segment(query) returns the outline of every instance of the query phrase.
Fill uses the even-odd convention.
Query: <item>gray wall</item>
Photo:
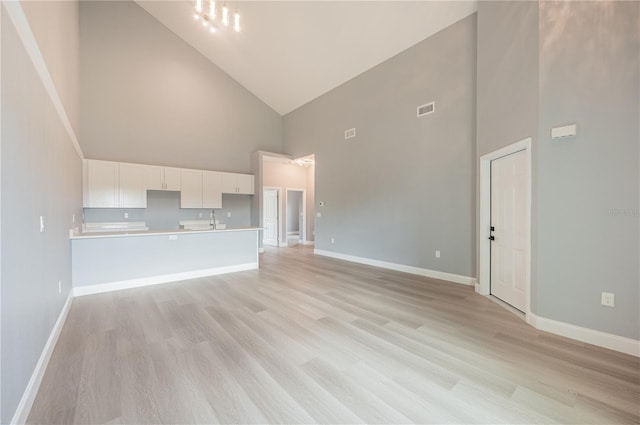
[[[640,111],[640,24],[640,4],[632,2],[482,2],[478,4],[478,91],[477,152],[479,156],[527,137],[533,137],[532,274],[532,311],[542,317],[635,339],[640,339],[639,203],[640,181],[639,123]],[[573,123],[578,124],[578,136],[557,142],[550,139],[550,128]],[[601,291],[615,292],[616,308],[600,306]]]
[[[532,138],[532,159],[534,171],[537,160],[538,130],[538,2],[516,1],[480,1],[478,5],[477,106],[476,164],[481,156],[529,137]],[[532,244],[531,299],[532,311],[537,312],[536,279],[535,261],[537,241],[536,233],[537,211],[535,207],[531,213],[532,225]],[[537,174],[535,171],[532,179],[533,193],[533,206],[537,205],[536,196]],[[477,193],[479,206],[479,175],[477,175]],[[479,209],[477,215],[479,221]]]
[[[639,206],[640,177],[639,144],[640,73],[639,64],[640,49],[639,2],[540,2],[540,109],[537,181],[538,210],[537,249],[538,312],[541,316],[640,340]],[[565,141],[551,141],[550,128],[571,123],[578,124],[578,136]],[[601,291],[615,292],[616,308],[600,306]],[[608,212],[615,209],[626,211],[621,214]]]
[[[3,9],[1,41],[2,60],[1,103],[1,195],[2,213],[0,225],[2,229],[1,250],[1,357],[2,365],[0,422],[8,423],[11,419],[52,329],[71,290],[71,276],[69,230],[72,226],[72,214],[79,218],[81,213],[81,163],[6,12]],[[77,14],[77,2],[59,2],[38,10],[29,8],[28,18],[34,23],[43,22],[42,13],[50,13],[48,27],[33,29],[39,43],[47,46],[43,54],[46,60],[56,56],[58,63],[67,66],[77,62],[78,51],[70,47],[78,38],[78,25],[74,18]],[[61,84],[56,87],[65,105],[72,105],[77,88]],[[44,233],[39,232],[39,218],[42,214],[45,221]],[[52,76],[55,84],[59,84],[58,78],[52,65]],[[58,281],[62,282],[62,292],[58,293]]]
[[[148,227],[153,230],[165,230],[178,229],[180,220],[209,220],[211,209],[180,209],[180,193],[172,191],[147,191],[147,209],[89,208],[84,209],[84,219],[85,223],[106,222],[146,222]],[[223,194],[223,208],[216,210],[216,220],[230,228],[247,227],[251,225],[250,209],[252,195]],[[124,213],[128,213],[128,218],[124,218]]]
[[[302,232],[302,229],[300,229],[300,214],[302,211],[302,192],[296,191],[287,191],[287,221],[286,226],[287,228],[287,232],[299,231]]]
[[[281,151],[283,118],[141,8],[133,2],[81,2],[81,120],[80,143],[87,158],[155,164],[198,169],[211,169],[225,171],[250,172],[250,154],[258,149]]]
[[[469,276],[475,275],[475,126],[476,18],[475,13],[289,114],[284,119],[285,151],[295,157],[314,153],[316,161],[315,174],[316,211],[323,215],[315,221],[315,245],[319,249]],[[420,118],[416,118],[416,106],[436,101],[436,113]],[[357,127],[357,138],[344,141],[344,130]],[[434,258],[435,249],[443,252],[440,259]]]

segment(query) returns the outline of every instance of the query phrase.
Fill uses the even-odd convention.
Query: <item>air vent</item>
[[[417,107],[417,117],[421,117],[429,114],[434,112],[435,110],[435,102],[430,102],[432,103],[425,104]]]
[[[345,131],[345,140],[348,139],[352,138],[356,136],[356,129],[354,128],[352,128]]]

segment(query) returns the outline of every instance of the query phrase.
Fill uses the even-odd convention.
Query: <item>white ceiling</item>
[[[283,115],[310,101],[476,11],[478,1],[238,1],[237,6],[241,17],[242,31],[220,30],[213,35],[193,19],[193,1],[136,1],[139,5],[276,111]],[[229,1],[228,5],[234,9],[237,2]]]

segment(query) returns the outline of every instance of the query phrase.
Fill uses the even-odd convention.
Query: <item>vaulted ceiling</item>
[[[242,30],[239,34],[230,29],[220,30],[213,34],[194,21],[194,1],[136,1],[140,6],[276,111],[284,115],[476,11],[477,1],[232,1],[226,2],[232,10],[238,9],[241,16]]]

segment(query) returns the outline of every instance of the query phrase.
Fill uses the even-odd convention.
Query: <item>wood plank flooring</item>
[[[259,270],[75,298],[29,417],[28,423],[128,424],[151,423],[358,423],[640,423],[640,359],[538,331],[492,301],[475,294],[473,288],[313,255],[312,249],[300,245],[294,248],[273,248],[261,255]]]

